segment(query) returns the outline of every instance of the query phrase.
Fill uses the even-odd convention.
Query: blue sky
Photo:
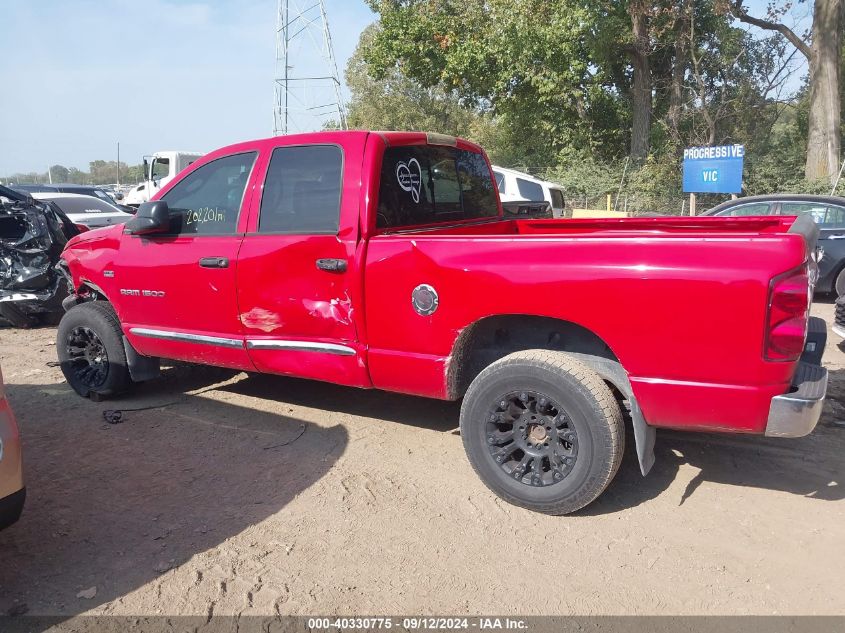
[[[0,174],[45,170],[50,163],[87,169],[89,160],[114,158],[119,140],[122,161],[137,164],[143,155],[158,149],[209,150],[240,140],[268,136],[272,131],[275,0],[3,0],[4,33],[0,41],[0,73],[6,85],[0,109]],[[326,0],[338,64],[341,75],[363,29],[376,18],[362,0]],[[794,19],[806,24],[807,3],[798,7]],[[759,12],[766,0],[753,0],[748,4]]]

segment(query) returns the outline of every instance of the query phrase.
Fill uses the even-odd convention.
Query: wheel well
[[[482,319],[463,330],[456,340],[450,360],[447,378],[450,397],[456,399],[462,397],[472,381],[484,368],[497,360],[514,352],[529,349],[545,349],[563,351],[597,357],[619,363],[618,359],[607,344],[596,334],[584,327],[574,323],[553,318],[521,315],[502,315]],[[613,385],[621,390],[622,385]]]
[[[471,383],[482,370],[495,361],[514,352],[529,349],[543,349],[565,351],[591,368],[611,387],[624,412],[628,412],[634,432],[637,455],[642,474],[646,475],[654,463],[655,428],[648,425],[635,397],[626,371],[609,346],[595,333],[578,324],[553,318],[521,315],[503,315],[483,319],[464,329],[457,338],[449,362],[447,373],[449,396],[454,399],[462,397]],[[627,400],[628,406],[623,407],[623,400]]]
[[[90,282],[82,281],[75,294],[79,297],[80,302],[95,301],[110,302],[106,294],[96,285]]]

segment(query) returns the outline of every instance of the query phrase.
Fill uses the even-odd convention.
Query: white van
[[[560,185],[538,179],[528,174],[514,170],[493,165],[492,167],[499,191],[500,199],[504,202],[512,202],[526,200],[533,202],[548,202],[551,206],[554,218],[570,217],[571,213],[566,209],[564,191]]]

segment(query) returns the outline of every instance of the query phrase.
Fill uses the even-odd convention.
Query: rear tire
[[[89,302],[77,305],[64,314],[59,324],[57,336],[57,348],[61,369],[70,386],[82,397],[101,398],[116,395],[126,390],[131,383],[123,340],[123,335],[118,318],[111,305],[103,302]]]
[[[460,420],[461,434],[470,463],[487,487],[508,502],[534,511],[556,515],[568,514],[587,506],[603,492],[618,471],[624,449],[624,424],[620,408],[610,389],[598,375],[585,365],[562,352],[543,350],[529,350],[511,354],[487,367],[471,384],[463,401]]]

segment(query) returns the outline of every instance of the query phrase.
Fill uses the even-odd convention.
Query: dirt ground
[[[21,522],[0,534],[0,613],[153,615],[400,614],[845,614],[845,428],[835,424],[845,419],[845,357],[832,333],[824,360],[832,375],[823,421],[811,436],[797,440],[658,432],[656,468],[642,479],[631,450],[610,489],[589,509],[569,518],[538,515],[500,502],[477,480],[464,455],[457,428],[459,405],[304,381],[185,366],[168,369],[162,380],[139,387],[126,399],[96,404],[73,395],[55,366],[54,329],[27,331],[4,329],[0,333],[3,373],[24,437],[28,501]],[[105,424],[103,410],[124,409],[123,424]],[[832,322],[832,304],[816,304],[814,312]]]

